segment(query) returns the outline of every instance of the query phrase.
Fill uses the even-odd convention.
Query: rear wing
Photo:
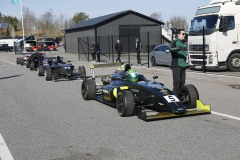
[[[105,64],[99,64],[91,65],[90,70],[91,68],[92,79],[106,77],[108,77],[112,74],[104,75],[95,75],[95,69],[98,68],[104,68],[115,67],[119,67],[123,65],[122,63],[109,63]]]

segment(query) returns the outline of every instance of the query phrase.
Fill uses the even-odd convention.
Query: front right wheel
[[[134,96],[131,91],[125,90],[124,91],[120,91],[117,96],[116,105],[117,110],[120,116],[124,117],[131,116],[135,114],[135,105]]]
[[[197,100],[199,100],[199,95],[197,90],[195,86],[190,84],[186,85],[185,85],[180,88],[180,95],[179,97],[185,108],[188,109],[196,108]]]

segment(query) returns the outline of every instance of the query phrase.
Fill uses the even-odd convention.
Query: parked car
[[[8,46],[8,44],[0,44],[0,51],[12,52],[13,51],[13,47]]]
[[[170,50],[170,44],[162,44],[164,45],[160,45],[156,46],[150,54],[150,61],[151,59],[152,66],[159,65],[171,65],[171,61],[172,59],[171,54],[169,50]]]
[[[152,66],[161,65],[165,65],[170,66],[171,64],[172,58],[170,50],[170,44],[162,44],[164,45],[160,45],[156,46],[150,54],[150,58],[152,65]],[[188,67],[189,57],[189,56],[187,56],[187,60],[186,61]]]

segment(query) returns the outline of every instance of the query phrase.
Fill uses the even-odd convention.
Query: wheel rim
[[[232,67],[239,68],[240,66],[240,61],[239,57],[234,57],[231,62]]]
[[[121,94],[118,98],[118,104],[117,109],[119,113],[123,113],[124,106],[124,102],[123,97]]]
[[[189,104],[189,100],[190,100],[189,96],[186,91],[182,91],[180,101],[181,99],[181,101],[186,108],[188,108]]]

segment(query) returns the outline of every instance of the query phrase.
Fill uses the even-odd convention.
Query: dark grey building
[[[161,34],[163,22],[154,19],[139,13],[131,10],[126,10],[128,11],[124,11],[103,16],[87,20],[81,23],[71,27],[64,30],[65,32],[65,36],[66,52],[73,53],[79,53],[79,38],[81,41],[81,48],[85,48],[86,51],[87,44],[91,44],[92,41],[95,41],[99,43],[102,53],[107,53],[113,50],[113,42],[115,44],[117,39],[120,39],[123,46],[123,51],[131,50],[129,51],[135,51],[135,38],[139,37],[143,45],[143,51],[147,46],[147,32],[149,32],[151,38],[149,43],[152,45],[159,45],[162,41],[162,34]]]

